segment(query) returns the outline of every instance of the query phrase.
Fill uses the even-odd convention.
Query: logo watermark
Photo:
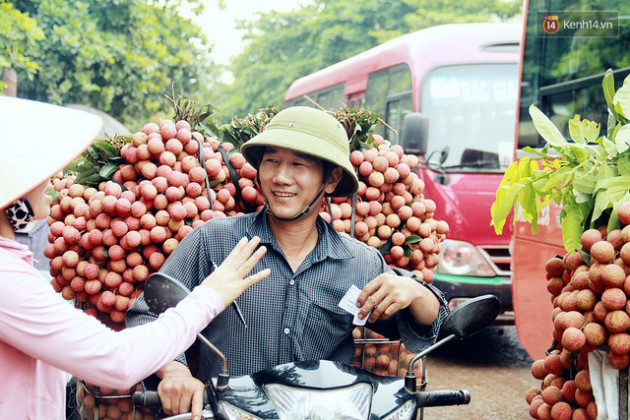
[[[537,12],[537,35],[545,37],[619,37],[618,12],[592,11],[594,12]]]

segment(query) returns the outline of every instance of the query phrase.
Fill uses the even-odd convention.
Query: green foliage
[[[31,18],[28,14],[16,9],[12,3],[4,0],[0,0],[0,76],[2,72],[2,68],[11,68],[22,71],[29,79],[33,77],[40,68],[37,62],[30,56],[29,51],[36,47],[37,43],[44,38],[44,34],[42,30],[38,25],[35,19]],[[4,90],[4,82],[0,81],[0,91]]]
[[[244,38],[248,43],[246,49],[234,58],[228,69],[233,74],[234,82],[230,84],[218,84],[213,92],[212,102],[217,104],[218,115],[222,118],[245,114],[251,110],[265,107],[268,103],[281,104],[289,85],[296,79],[340,61],[395,37],[433,25],[457,22],[504,20],[519,14],[522,2],[513,0],[508,1],[450,0],[438,2],[422,0],[315,0],[310,4],[294,11],[281,13],[273,12],[260,14],[258,20],[251,22],[241,22],[241,28],[248,31]]]
[[[618,228],[620,223],[617,217],[617,209],[620,204],[630,200],[630,125],[626,116],[630,116],[630,76],[626,78],[621,88],[615,93],[612,71],[608,69],[602,83],[610,117],[606,134],[600,136],[601,126],[576,115],[569,122],[569,132],[573,142],[567,141],[553,123],[534,105],[530,105],[530,114],[537,131],[546,142],[546,146],[540,151],[529,148],[523,149],[542,157],[541,168],[535,159],[523,158],[513,163],[508,169],[496,193],[496,199],[491,208],[492,222],[497,233],[501,233],[507,217],[511,210],[521,207],[523,219],[530,222],[533,234],[537,232],[537,220],[541,209],[552,201],[562,207],[561,219],[564,248],[570,253],[581,249],[581,233],[587,229],[607,225],[608,231]]]
[[[19,75],[19,96],[56,103],[78,103],[90,105],[107,112],[131,127],[140,127],[142,123],[170,106],[164,95],[170,91],[172,85],[188,97],[198,100],[208,96],[207,81],[212,75],[212,66],[208,57],[210,46],[198,27],[178,14],[179,1],[113,0],[86,1],[82,0],[44,0],[38,1],[16,0],[11,2],[17,10],[29,12],[47,36],[30,50],[29,58],[38,64],[41,69],[32,80],[27,80]]]
[[[230,142],[235,146],[235,150],[240,151],[241,146],[246,142],[263,131],[267,123],[279,112],[278,108],[271,106],[272,107],[261,108],[255,114],[248,113],[244,118],[234,117],[230,123],[220,126],[221,137],[223,142]]]
[[[103,181],[111,180],[113,175],[118,169],[120,164],[125,163],[124,159],[120,156],[120,149],[131,140],[131,136],[117,136],[111,138],[97,140],[88,147],[85,152],[64,169],[77,175],[76,182],[89,187],[97,187]]]

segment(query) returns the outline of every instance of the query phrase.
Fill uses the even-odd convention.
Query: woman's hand
[[[228,306],[249,287],[266,277],[271,273],[270,269],[263,270],[246,278],[253,268],[266,252],[268,250],[263,246],[254,252],[260,241],[259,237],[254,237],[249,241],[245,236],[237,244],[220,266],[217,267],[201,284],[201,286],[211,287],[220,295],[224,302],[226,307]]]

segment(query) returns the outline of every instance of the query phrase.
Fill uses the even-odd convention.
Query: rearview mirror
[[[421,113],[409,113],[404,117],[400,135],[400,143],[406,153],[425,156],[427,149],[429,120],[427,116]]]
[[[150,275],[146,281],[143,292],[145,300],[150,310],[156,314],[160,314],[169,308],[175,306],[187,296],[191,292],[184,285],[174,278],[164,273],[157,272]]]
[[[494,322],[499,313],[500,307],[499,299],[495,296],[489,294],[476,297],[468,300],[455,308],[446,319],[441,328],[440,334],[445,336],[452,335],[458,338],[464,338],[478,331]]]

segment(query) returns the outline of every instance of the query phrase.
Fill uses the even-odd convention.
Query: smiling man
[[[369,314],[368,327],[392,339],[400,338],[415,353],[434,342],[441,323],[448,311],[442,294],[432,286],[416,279],[409,273],[396,272],[387,264],[378,250],[357,240],[338,233],[318,215],[324,196],[350,196],[358,189],[358,179],[349,159],[348,139],[342,126],[328,113],[308,107],[293,107],[281,111],[269,123],[263,132],[242,146],[243,155],[258,171],[257,182],[267,204],[261,212],[211,220],[195,229],[184,239],[164,264],[162,271],[176,277],[191,289],[211,272],[213,262],[220,263],[242,236],[258,236],[268,251],[254,270],[272,269],[267,279],[248,290],[237,300],[247,325],[243,324],[234,308],[229,307],[202,333],[228,357],[230,375],[245,375],[289,361],[325,359],[349,364],[354,353],[353,316],[337,306],[352,284],[362,290],[357,303],[361,319]],[[200,405],[204,382],[219,374],[221,363],[206,347],[201,347],[198,380],[192,377],[183,357],[160,370],[158,374],[162,379],[158,388],[166,414],[176,414],[189,411],[191,404]],[[127,326],[144,323],[153,319],[142,296],[127,313]]]

